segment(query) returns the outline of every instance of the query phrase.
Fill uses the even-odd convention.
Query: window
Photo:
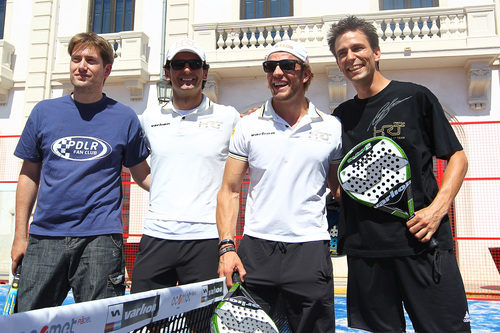
[[[439,7],[439,0],[379,0],[379,7],[381,10],[404,9],[414,8],[435,7]]]
[[[386,10],[418,8],[433,7],[439,7],[439,0],[379,0],[380,10]],[[421,32],[417,36],[421,38],[423,35],[421,31],[425,24],[430,30],[433,24],[433,23],[429,17],[423,17],[415,21],[410,21],[408,25],[411,31],[416,23]],[[395,30],[396,24],[399,24],[399,27],[402,31],[405,27],[403,21],[396,22],[392,22],[389,18],[388,22],[381,22],[381,28],[384,34],[386,33],[386,29],[390,29],[392,31],[390,34]],[[435,22],[439,30],[440,27],[440,19],[438,18]],[[385,40],[387,39],[384,35],[381,39]],[[388,38],[394,39],[397,37],[392,36]],[[440,36],[440,32],[438,32],[436,36]]]
[[[133,25],[135,0],[93,0],[92,3],[91,13],[92,17],[90,30],[99,34],[133,30]]]
[[[241,19],[248,19],[263,18],[274,17],[293,16],[293,0],[241,0],[240,15]]]
[[[4,35],[4,26],[5,20],[6,4],[6,0],[0,0],[0,39],[3,39]]]

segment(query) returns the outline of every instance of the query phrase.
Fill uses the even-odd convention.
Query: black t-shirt
[[[427,88],[413,83],[392,81],[383,90],[376,95],[367,99],[355,98],[345,102],[335,109],[333,114],[341,119],[343,127],[343,137],[342,141],[344,154],[361,141],[376,136],[388,136],[403,148],[410,162],[415,210],[422,209],[430,204],[438,192],[438,186],[433,173],[433,156],[444,158],[462,148],[437,99]],[[425,247],[408,230],[404,220],[381,211],[362,205],[343,193],[341,218],[345,224],[346,234],[344,249],[347,254],[364,257],[381,257],[413,255],[422,251]],[[449,249],[453,247],[449,218],[445,215],[434,237],[440,242],[440,248]]]

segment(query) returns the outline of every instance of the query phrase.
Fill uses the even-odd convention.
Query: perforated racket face
[[[246,332],[251,333],[257,332],[270,333],[278,333],[277,327],[267,314],[257,305],[249,303],[242,299],[237,297],[234,299],[228,299],[220,304],[215,311],[212,322],[216,327],[212,327],[212,331],[224,333]]]
[[[400,147],[390,139],[383,137],[377,137],[363,142],[355,147],[345,156],[340,165],[338,175],[339,180],[342,187],[347,193],[356,199],[371,206],[377,204],[384,195],[392,189],[406,182],[410,177],[409,165],[406,156]]]

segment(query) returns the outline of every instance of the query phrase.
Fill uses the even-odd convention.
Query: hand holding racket
[[[348,152],[339,165],[337,176],[342,189],[354,200],[364,205],[381,210],[409,221],[415,216],[413,196],[411,190],[411,173],[408,159],[402,148],[389,138],[380,136],[365,140],[357,145]],[[437,248],[438,242],[432,237],[428,244],[429,249]]]
[[[234,284],[224,298],[218,305],[212,317],[211,327],[211,331],[219,333],[245,332],[252,333],[256,332],[269,333],[277,333],[279,332],[274,322],[264,310],[256,303],[248,292],[243,287],[237,270],[232,277]]]
[[[16,269],[11,286],[10,286],[9,290],[5,303],[2,314],[5,315],[9,315],[15,312],[19,283],[21,272],[21,265],[19,264]]]

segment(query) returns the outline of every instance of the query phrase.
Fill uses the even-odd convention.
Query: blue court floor
[[[469,309],[471,320],[472,333],[500,333],[500,300],[496,301],[483,301],[469,300]],[[335,295],[335,302],[336,326],[336,332],[356,332],[361,333],[366,331],[347,328],[346,307],[346,297],[342,295]],[[3,307],[7,293],[8,293],[9,285],[0,285],[0,305]],[[70,293],[62,305],[71,304],[74,302],[71,292]],[[407,316],[407,333],[414,332],[414,331]]]
[[[500,333],[500,301],[480,301],[468,300],[471,322],[472,332],[477,333]],[[346,297],[335,295],[335,302],[336,324],[336,332],[356,332],[360,333],[365,331],[353,329],[347,327],[346,306]],[[408,317],[406,316],[407,327],[405,332],[415,332]]]

